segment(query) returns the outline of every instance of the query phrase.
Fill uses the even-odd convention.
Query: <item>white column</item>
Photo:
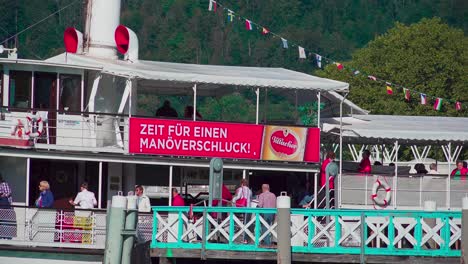
[[[246,179],[246,171],[244,168],[242,178],[245,179]]]
[[[81,73],[81,96],[80,107],[80,111],[83,112],[84,110],[84,98],[85,94],[84,87],[85,87],[84,80],[84,69]]]
[[[34,96],[35,84],[34,80],[35,82],[35,73],[36,72],[32,71],[31,82],[31,99],[30,108],[33,108],[34,106]]]
[[[56,109],[54,110],[58,111],[59,110],[59,106],[60,100],[59,102],[60,96],[60,77],[58,72],[56,75]]]
[[[256,90],[256,122],[257,126],[259,122],[259,99],[260,91],[258,87]]]
[[[394,182],[393,191],[394,189],[393,201],[394,209],[398,208],[397,207],[397,194],[398,176],[398,152],[399,148],[398,141],[396,141],[395,144],[394,149],[395,147],[395,171]]]
[[[128,109],[129,113],[129,117],[133,116],[132,115],[132,98],[133,84],[132,80],[128,79],[127,81],[127,85],[129,85],[129,105]]]
[[[98,187],[98,208],[101,209],[102,207],[102,176],[102,162],[99,162],[99,171],[98,178],[99,176]]]
[[[30,181],[30,158],[27,158],[26,167],[26,194],[25,204],[26,206],[30,206],[29,203],[29,199]]]
[[[173,177],[173,166],[170,166],[169,169],[169,182],[168,199],[168,205],[171,206],[172,206],[172,201],[171,197],[172,193]]]
[[[90,112],[94,112],[95,110],[95,98],[98,90],[100,79],[101,81],[102,75],[99,73],[98,73],[94,80],[88,104],[88,111]]]
[[[197,84],[194,84],[193,89],[194,93],[193,102],[193,121],[196,121],[196,114],[197,110],[196,112],[197,106]]]
[[[317,99],[318,97],[317,102],[318,102],[317,107],[318,107],[317,110],[317,126],[320,130],[320,109],[321,99],[321,95],[320,90],[317,94]]]
[[[4,66],[3,75],[3,80],[2,87],[1,87],[3,90],[3,99],[2,103],[4,107],[7,107],[9,104],[9,85],[10,81],[9,74],[9,69],[5,67]]]

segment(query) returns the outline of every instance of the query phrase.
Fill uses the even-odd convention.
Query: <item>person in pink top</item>
[[[358,171],[361,173],[367,173],[365,174],[371,173],[372,167],[371,169],[370,155],[370,151],[368,150],[364,150],[362,155],[362,159],[359,165]]]
[[[323,162],[321,166],[321,186],[322,187],[326,185],[326,168],[329,163],[335,158],[335,153],[331,151],[329,151],[326,156],[326,158]]]
[[[457,161],[457,168],[456,168],[451,172],[451,176],[456,180],[461,179],[466,179],[466,175],[468,174],[468,169],[464,167],[463,161],[459,161],[461,160]]]
[[[172,191],[172,206],[185,206],[185,204],[184,200],[178,192],[179,191],[175,188],[173,188]]]
[[[262,193],[260,194],[258,199],[259,201],[258,207],[263,208],[276,208],[276,195],[270,192],[270,188],[268,184],[262,184]],[[261,215],[270,227],[271,226],[273,222],[275,214],[269,213],[265,213]],[[266,246],[271,246],[271,234],[269,234],[264,237],[264,242]],[[267,228],[263,225],[262,226],[262,233],[266,232]]]

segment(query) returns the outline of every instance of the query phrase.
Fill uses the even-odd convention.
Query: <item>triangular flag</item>
[[[250,20],[246,19],[245,22],[245,26],[247,30],[252,30],[253,29],[252,24]]]
[[[345,67],[340,63],[335,62],[335,66],[336,65],[338,70],[341,70]]]
[[[410,101],[410,90],[406,88],[403,88],[405,97],[405,100]]]
[[[233,22],[235,16],[233,11],[232,11],[228,9],[228,22]]]
[[[426,94],[421,93],[420,95],[421,101],[421,103],[422,105],[426,105],[427,103]]]
[[[393,90],[391,86],[391,83],[387,82],[386,83],[386,88],[387,94],[391,95],[393,94]]]
[[[315,55],[315,56],[317,64],[317,67],[321,68],[322,66],[321,61],[322,63],[322,56],[318,54]]]
[[[286,39],[282,38],[281,37],[282,43],[283,48],[287,49],[288,47],[288,41]]]
[[[216,12],[217,6],[217,5],[216,1],[212,0],[209,1],[209,5],[208,9],[209,11],[213,11]]]
[[[375,76],[369,75],[368,77],[370,80],[377,81],[377,78]]]
[[[434,110],[440,111],[442,107],[442,98],[436,98],[434,105]]]
[[[306,54],[304,48],[300,46],[298,46],[299,56],[299,58],[306,59]]]
[[[455,104],[455,108],[458,112],[459,111],[462,109],[462,105],[461,102],[457,101]]]
[[[270,32],[267,28],[263,27],[262,28],[262,35],[266,35]]]

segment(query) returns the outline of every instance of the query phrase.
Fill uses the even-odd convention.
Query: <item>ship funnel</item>
[[[117,53],[113,36],[115,28],[120,24],[120,20],[121,0],[87,0],[86,13],[85,36],[85,51],[88,56],[110,59],[117,59]]]
[[[76,53],[80,54],[83,53],[83,34],[79,31],[72,27],[70,27],[65,30],[64,35],[64,43],[66,51],[66,52],[71,53]]]
[[[118,52],[124,55],[124,60],[134,61],[138,60],[138,48],[139,48],[137,35],[130,29],[122,25],[120,25],[116,28],[114,36]]]

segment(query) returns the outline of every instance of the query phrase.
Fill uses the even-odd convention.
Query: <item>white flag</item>
[[[321,63],[322,59],[322,56],[318,54],[315,55],[316,59],[317,65],[320,69],[322,67]]]
[[[209,11],[213,11],[216,12],[216,8],[217,6],[216,1],[212,0],[209,1],[209,5],[208,9]]]
[[[300,46],[298,46],[299,54],[299,58],[306,59],[306,54],[304,48]]]

